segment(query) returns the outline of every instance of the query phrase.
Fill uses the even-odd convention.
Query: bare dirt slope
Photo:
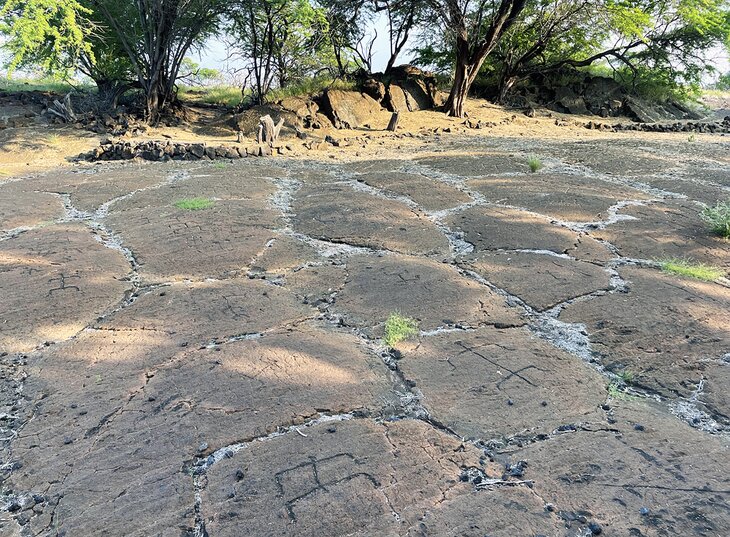
[[[499,136],[470,132],[387,139],[322,155],[220,162],[96,165],[9,178],[0,184],[0,418],[2,422],[2,536],[224,536],[447,536],[725,535],[730,524],[730,312],[730,290],[723,282],[707,283],[662,274],[655,260],[685,256],[730,270],[730,244],[708,234],[697,215],[703,204],[730,197],[730,149],[722,137],[606,135],[565,127],[559,136],[542,135],[513,120]],[[421,335],[390,353],[382,343],[384,321],[394,310],[420,320]],[[211,199],[210,207],[192,211],[175,207],[177,200]],[[539,156],[545,168],[532,175],[525,164],[529,155]]]

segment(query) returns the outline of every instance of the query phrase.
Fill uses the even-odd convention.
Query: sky
[[[226,63],[227,51],[225,44],[219,40],[212,40],[202,52],[190,55],[192,59],[204,67],[217,69],[225,73],[232,68],[235,68],[235,64]],[[389,59],[390,52],[389,49],[387,20],[385,14],[380,14],[373,24],[370,36],[373,31],[377,31],[377,37],[373,49],[374,54],[373,61],[373,70],[382,72],[385,68]],[[398,64],[408,63],[412,56],[407,49],[412,44],[408,43],[398,58]]]

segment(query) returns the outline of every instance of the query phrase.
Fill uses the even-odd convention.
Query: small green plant
[[[194,198],[185,199],[177,201],[174,205],[179,209],[188,210],[200,210],[208,208],[212,206],[214,202],[211,199],[198,197]]]
[[[659,262],[661,269],[664,273],[694,278],[705,281],[714,281],[723,276],[724,276],[724,269],[701,263],[696,263],[689,259],[667,259]]]
[[[713,233],[715,233],[725,238],[730,238],[730,200],[722,202],[718,201],[714,207],[706,207],[700,214],[700,218],[709,225]]]
[[[622,370],[622,371],[618,373],[618,377],[623,383],[627,385],[633,383],[633,382],[635,378],[634,373],[628,370]]]
[[[48,144],[53,145],[59,145],[62,141],[61,137],[57,134],[51,134],[46,137],[46,139]]]
[[[534,156],[529,156],[527,162],[530,169],[531,173],[535,173],[540,170],[543,166],[542,162],[541,161],[538,157]]]
[[[696,140],[696,136],[694,132],[692,132],[688,137],[688,142],[691,143],[695,142]]]
[[[419,332],[418,322],[414,319],[404,316],[396,311],[389,316],[385,323],[385,332],[384,341],[387,346],[392,347],[402,341],[418,334]]]
[[[224,162],[217,162],[212,166],[216,169],[225,169],[227,168],[227,164]]]
[[[610,399],[619,400],[631,400],[636,398],[626,391],[626,384],[619,381],[614,381],[608,384],[607,389],[608,395]]]

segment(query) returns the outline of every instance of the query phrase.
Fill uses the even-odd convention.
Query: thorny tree
[[[435,13],[441,20],[454,42],[455,62],[452,87],[445,106],[448,114],[455,117],[465,117],[464,104],[470,89],[487,57],[495,48],[504,34],[512,27],[525,7],[527,0],[428,0]]]

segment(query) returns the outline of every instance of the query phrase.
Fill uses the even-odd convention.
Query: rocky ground
[[[514,126],[501,136],[428,134],[340,150],[331,158],[315,154],[236,161],[100,164],[7,178],[0,185],[0,418],[2,426],[2,505],[0,534],[11,536],[395,536],[722,536],[730,525],[730,283],[691,280],[661,273],[656,260],[683,256],[730,270],[730,243],[709,234],[697,214],[703,205],[730,198],[730,147],[722,137],[625,133],[591,135],[577,128],[558,138],[526,133]],[[382,342],[384,320],[395,311],[420,320],[420,336],[389,351]],[[209,207],[192,211],[175,207],[177,201],[200,197],[213,201]],[[529,155],[539,156],[545,167],[532,175],[526,164]]]

